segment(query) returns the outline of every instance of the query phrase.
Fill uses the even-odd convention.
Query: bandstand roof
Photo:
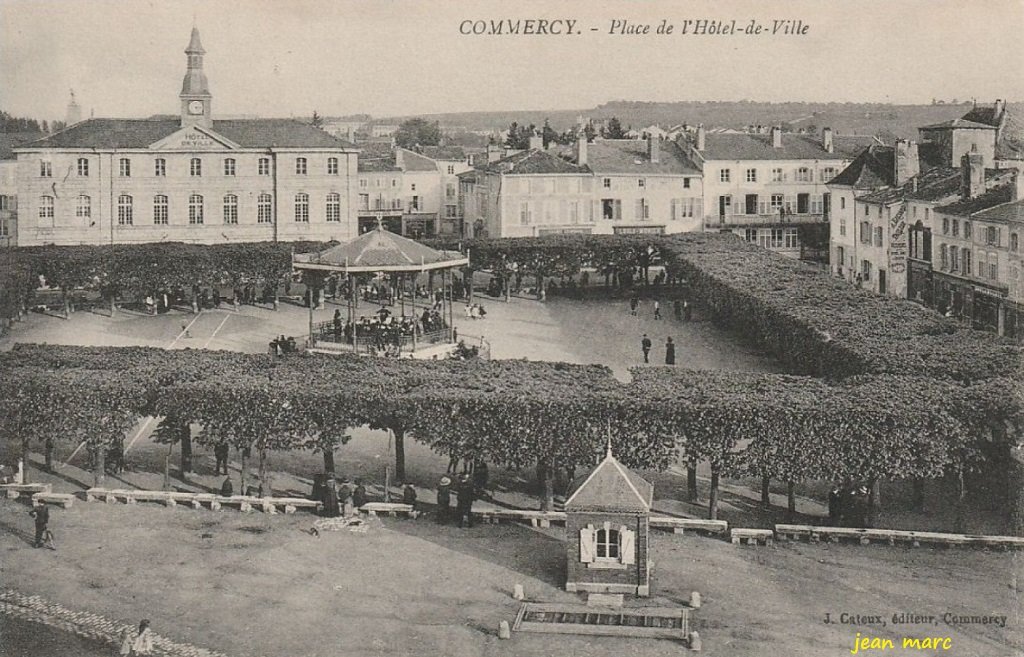
[[[458,252],[437,250],[379,227],[350,241],[318,252],[292,255],[293,268],[360,273],[389,271],[394,272],[415,272],[464,266],[469,263],[468,257]]]

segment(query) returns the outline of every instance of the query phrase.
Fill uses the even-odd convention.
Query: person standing
[[[692,310],[687,300],[683,299],[683,319],[688,322],[691,320],[692,314]]]
[[[403,488],[403,503],[411,506],[414,513],[416,512],[417,492],[411,483],[406,483]]]
[[[215,461],[215,475],[228,474],[228,464],[229,448],[226,443],[219,443],[214,447]]]
[[[649,363],[649,355],[652,345],[652,343],[646,333],[644,333],[641,342],[641,347],[644,359],[644,363]]]
[[[147,619],[143,619],[140,623],[137,633],[130,628],[125,628],[122,634],[122,640],[120,650],[120,655],[125,656],[135,656],[148,655],[152,654],[153,648],[153,633],[149,626],[151,622]]]
[[[474,493],[474,486],[469,474],[462,474],[457,491],[457,503],[458,525],[461,529],[464,526],[472,528],[472,508]]]
[[[34,548],[40,548],[44,546],[44,540],[47,528],[49,517],[49,511],[44,502],[37,498],[33,500],[33,507],[29,514],[34,520],[35,526],[35,533]]]
[[[361,480],[357,479],[355,482],[355,488],[352,494],[352,503],[357,510],[363,506],[367,501],[367,494],[366,489]]]
[[[654,320],[661,320],[660,302],[658,300],[654,300],[653,304],[654,316]]]
[[[667,337],[665,348],[665,365],[675,365],[675,345],[673,341],[672,337]]]
[[[444,475],[440,480],[438,485],[436,497],[437,507],[437,521],[441,524],[446,524],[450,521],[451,479]]]
[[[678,322],[682,320],[682,307],[681,303],[679,299],[675,299],[673,303],[673,309],[675,318]]]
[[[828,505],[830,524],[836,527],[840,526],[841,512],[841,507],[840,502],[842,495],[842,485],[838,482],[834,482],[830,490],[828,497]]]
[[[630,307],[630,313],[633,317],[638,315],[639,299],[635,294],[630,299],[629,305]]]

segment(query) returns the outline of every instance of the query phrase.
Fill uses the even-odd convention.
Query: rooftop
[[[987,190],[978,196],[958,201],[936,208],[936,212],[941,212],[945,214],[965,216],[993,208],[1000,205],[1005,204],[1013,200],[1014,189],[1013,185],[1005,184]]]
[[[975,219],[987,221],[1004,222],[1019,222],[1024,223],[1024,200],[1016,200],[980,211],[975,215]]]
[[[587,166],[578,166],[562,159],[551,153],[538,149],[531,149],[514,154],[483,166],[484,171],[509,175],[540,174],[591,174],[591,169]]]
[[[369,231],[348,242],[317,252],[293,255],[293,263],[298,268],[367,272],[386,271],[420,271],[464,264],[469,262],[461,253],[437,250],[379,227]]]
[[[812,159],[829,160],[851,159],[856,154],[842,151],[833,137],[834,150],[830,153],[822,146],[820,137],[788,133],[782,133],[782,146],[778,148],[772,147],[772,135],[768,133],[761,134],[741,133],[706,133],[705,150],[701,153],[705,160],[807,160]]]
[[[465,161],[467,156],[462,147],[456,146],[424,146],[419,149],[422,155],[433,160],[458,161]]]
[[[957,118],[952,120],[920,127],[919,130],[959,128],[966,129],[995,129],[995,126],[970,120],[966,120],[963,118]]]
[[[648,482],[621,464],[612,454],[609,447],[608,455],[589,474],[573,483],[564,505],[565,511],[649,512],[653,498],[653,485]]]
[[[894,180],[894,148],[886,146],[870,146],[859,155],[841,172],[828,183],[830,184],[850,186],[857,189],[875,189],[880,187],[892,185]]]
[[[613,140],[602,140],[598,139],[587,145],[587,163],[594,174],[677,174],[700,175],[700,170],[675,142],[662,140],[660,144],[658,162],[651,162],[648,156],[648,141],[633,139]]]
[[[110,149],[138,149],[145,148],[181,130],[180,119],[170,119],[88,119],[47,137],[25,144],[24,148],[65,149],[87,148]],[[212,132],[220,135],[244,148],[354,148],[353,144],[333,136],[318,128],[294,119],[238,119],[213,121]]]

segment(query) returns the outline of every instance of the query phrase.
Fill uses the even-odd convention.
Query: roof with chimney
[[[88,119],[47,137],[23,145],[23,148],[62,149],[94,148],[101,149],[144,149],[182,129],[180,118],[170,119]],[[354,144],[335,137],[315,126],[293,119],[239,119],[235,120],[214,120],[211,131],[245,148],[354,148]]]
[[[995,126],[961,118],[952,119],[952,120],[920,127],[919,130],[933,130],[957,128],[958,129],[995,129]]]
[[[894,184],[894,168],[895,148],[886,146],[869,146],[833,179],[827,184],[848,186],[858,189],[874,189]]]
[[[468,158],[465,152],[460,146],[424,146],[420,148],[420,153],[425,157],[433,160],[454,161],[464,161]]]
[[[647,140],[627,139],[619,140],[597,140],[587,145],[587,164],[595,174],[690,175],[700,175],[700,169],[692,162],[678,145],[671,141],[661,141],[659,147],[658,162],[651,162]]]
[[[983,193],[970,198],[961,200],[936,208],[936,212],[953,215],[966,216],[1002,205],[1012,201],[1014,192],[1013,185],[1005,184],[987,190]]]
[[[609,446],[607,455],[589,474],[579,478],[572,484],[564,505],[565,511],[636,512],[645,513],[650,511],[653,499],[653,485],[648,482],[621,464],[613,455]]]
[[[705,138],[705,148],[701,153],[705,161],[712,160],[806,160],[814,159],[823,160],[841,160],[851,158],[856,154],[840,151],[833,136],[833,152],[826,151],[819,137],[789,133],[781,133],[781,147],[773,147],[771,131],[763,134],[741,133],[718,133],[708,132]]]
[[[1024,200],[1016,200],[980,211],[974,217],[975,219],[980,220],[1001,223],[1007,223],[1011,222],[1024,223]]]
[[[858,202],[888,205],[905,200],[911,200],[935,202],[952,201],[960,196],[962,181],[962,169],[955,167],[937,167],[920,174],[897,187],[888,187],[857,198]],[[985,169],[985,184],[993,183],[1009,174],[1013,170]]]
[[[498,173],[506,175],[554,174],[590,174],[591,170],[587,165],[580,166],[566,161],[549,152],[539,149],[530,149],[509,156],[483,166],[483,170],[492,173]]]

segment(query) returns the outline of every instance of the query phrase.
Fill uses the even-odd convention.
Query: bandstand
[[[437,250],[386,230],[379,223],[377,228],[348,242],[317,252],[292,255],[292,268],[314,287],[321,287],[327,278],[337,276],[346,299],[344,319],[337,314],[330,321],[313,322],[314,300],[310,294],[310,347],[327,351],[352,351],[365,354],[410,355],[455,344],[453,297],[454,270],[468,265],[469,257],[456,251]],[[428,287],[417,286],[417,278],[424,273],[430,274]],[[360,303],[379,306],[360,315]],[[433,289],[434,276],[439,272],[441,277],[440,289]]]

